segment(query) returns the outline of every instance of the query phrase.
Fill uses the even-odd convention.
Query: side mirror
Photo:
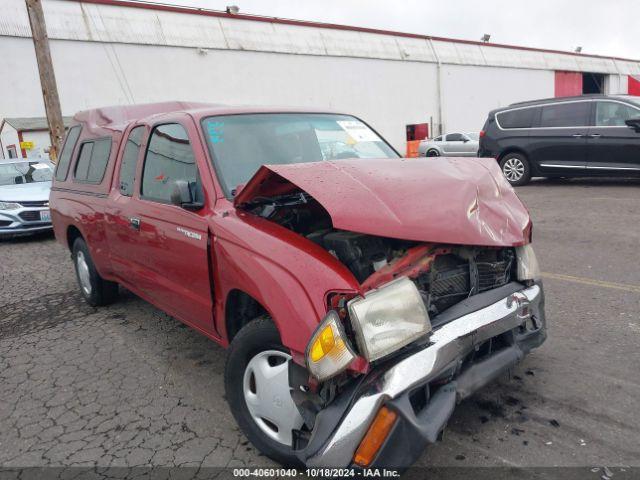
[[[465,143],[469,142],[469,138],[465,137],[462,137],[462,142]]]
[[[640,118],[633,118],[625,121],[626,125],[630,128],[634,128],[635,132],[640,133]]]
[[[241,183],[236,186],[236,188],[231,191],[232,196],[237,196],[244,188],[246,184]]]
[[[174,183],[174,187],[170,199],[172,204],[188,210],[199,210],[204,206],[202,202],[195,202],[188,182],[181,180],[176,180]]]

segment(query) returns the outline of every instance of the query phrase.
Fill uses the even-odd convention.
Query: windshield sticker
[[[222,143],[224,140],[223,136],[223,132],[224,122],[207,122],[207,129],[209,137],[212,144]]]
[[[49,169],[49,166],[45,164],[32,164],[31,167],[35,169]]]
[[[379,137],[367,126],[363,123],[359,121],[355,120],[351,120],[347,121],[339,121],[337,122],[340,126],[351,138],[357,142],[380,141]]]

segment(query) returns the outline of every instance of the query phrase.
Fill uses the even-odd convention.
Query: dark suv
[[[547,99],[513,104],[508,107],[491,111],[481,133],[479,148],[479,157],[493,157],[497,159],[506,178],[514,186],[527,184],[532,176],[555,177],[603,175],[608,176],[620,175],[629,176],[640,176],[640,98],[628,96],[586,95],[582,96]]]

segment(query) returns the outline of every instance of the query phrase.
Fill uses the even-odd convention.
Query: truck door
[[[213,308],[209,253],[209,237],[207,215],[210,211],[206,204],[196,160],[190,139],[184,124],[176,121],[157,125],[151,128],[141,166],[138,170],[140,177],[136,194],[124,210],[125,214],[122,225],[129,233],[130,242],[122,253],[122,265],[134,273],[137,289],[152,302],[174,316],[206,332],[213,332]],[[195,199],[202,201],[205,206],[198,210],[188,210],[172,204],[170,199],[176,180],[186,181],[193,193]]]
[[[139,238],[131,222],[134,197],[134,188],[139,159],[141,155],[146,129],[145,125],[136,125],[126,133],[126,140],[114,175],[116,184],[112,189],[106,214],[108,225],[106,229],[111,263],[115,274],[126,283],[136,284],[142,279],[139,266],[131,252]]]

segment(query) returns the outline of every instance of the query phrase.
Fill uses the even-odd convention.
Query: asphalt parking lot
[[[251,446],[237,428],[224,400],[223,373],[225,355],[223,349],[131,294],[124,293],[119,304],[97,309],[85,305],[78,292],[68,252],[48,235],[0,242],[0,467],[54,466],[273,466]],[[534,243],[545,277],[549,338],[545,345],[523,361],[511,375],[459,405],[441,443],[428,449],[417,464],[440,466],[586,466],[604,468],[640,466],[640,222],[640,180],[573,180],[559,181],[539,180],[517,190],[531,211],[534,222]]]

